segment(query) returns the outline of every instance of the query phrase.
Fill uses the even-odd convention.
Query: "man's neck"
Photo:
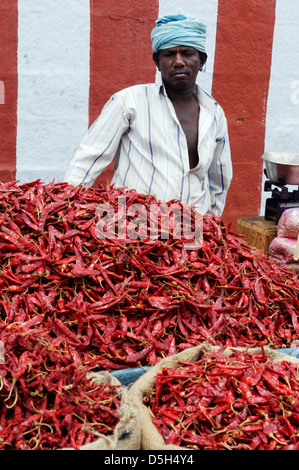
[[[196,85],[192,86],[191,88],[179,90],[180,89],[172,89],[172,88],[165,85],[166,92],[169,99],[173,102],[178,102],[187,104],[188,103],[192,102],[196,97],[197,92]]]

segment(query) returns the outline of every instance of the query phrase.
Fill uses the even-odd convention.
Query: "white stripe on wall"
[[[299,62],[298,31],[299,5],[298,0],[277,0],[276,7],[276,18],[274,32],[271,72],[267,107],[266,122],[265,152],[280,152],[299,153],[299,83],[298,66]],[[265,201],[267,197],[271,197],[271,193],[267,192],[265,194],[262,187],[261,208],[260,214],[264,216],[265,208]],[[256,66],[262,66],[262,57],[260,57]],[[292,185],[288,189],[293,190]]]
[[[200,0],[202,1],[194,0],[183,1],[181,0],[159,0],[159,17],[170,14],[174,14],[183,13],[189,16],[193,16],[207,25],[207,41],[206,45],[208,58],[206,66],[206,71],[198,74],[198,82],[203,89],[211,95],[214,64],[216,36],[218,5],[218,0]]]
[[[76,146],[81,139],[88,126],[89,80],[90,13],[89,0],[49,0],[42,2],[38,0],[19,0],[18,8],[19,14],[18,45],[18,118],[17,141],[17,179],[21,182],[27,182],[39,178],[47,182],[51,180],[62,181],[66,167]]]

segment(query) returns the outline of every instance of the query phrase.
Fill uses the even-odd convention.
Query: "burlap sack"
[[[125,386],[121,393],[121,403],[119,411],[120,415],[120,420],[116,426],[113,433],[109,436],[103,435],[99,435],[97,439],[93,442],[82,446],[80,450],[140,450],[141,428],[138,407],[134,403]],[[119,381],[109,373],[105,371],[102,372],[90,374],[94,382],[102,384],[121,385]],[[75,450],[72,448],[64,448],[61,450]]]
[[[156,379],[156,375],[163,367],[180,367],[178,361],[186,361],[195,362],[201,358],[206,353],[219,349],[205,342],[200,345],[164,359],[153,367],[136,381],[129,390],[131,396],[131,400],[138,405],[141,424],[141,449],[146,450],[191,450],[181,446],[171,445],[166,444],[163,438],[152,421],[152,416],[148,407],[143,404],[143,397],[147,394],[155,387]],[[264,346],[264,350],[267,355],[270,355],[273,362],[278,362],[285,361],[294,362],[299,364],[299,359],[273,350]],[[253,354],[262,352],[260,348],[252,348],[247,351]],[[231,348],[228,348],[223,352],[228,356],[231,352]],[[244,348],[232,348],[233,349],[244,350]]]
[[[149,408],[143,404],[143,397],[155,387],[156,380],[155,378],[157,373],[164,367],[178,367],[178,361],[187,361],[194,362],[201,358],[204,353],[212,351],[212,347],[207,343],[202,343],[201,345],[187,349],[177,354],[167,357],[159,362],[138,379],[129,389],[129,393],[132,401],[137,404],[141,425],[141,449],[146,450],[189,450],[179,446],[166,444],[163,438],[152,421],[152,417]]]

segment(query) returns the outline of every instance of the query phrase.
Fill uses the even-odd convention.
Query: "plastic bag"
[[[297,243],[297,239],[279,236],[274,238],[270,244],[269,249],[269,258],[276,260],[280,260],[283,264],[293,263],[295,262],[294,258],[296,245]]]
[[[284,237],[293,239],[297,239],[299,232],[299,206],[294,208],[290,208],[285,210],[280,218],[278,222],[277,229],[277,237]]]

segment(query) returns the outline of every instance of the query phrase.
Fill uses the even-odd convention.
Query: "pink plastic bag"
[[[290,263],[299,265],[299,262],[294,260],[295,250],[297,242],[297,238],[290,238],[278,236],[278,237],[274,238],[270,244],[269,249],[269,257],[273,260],[277,260],[284,264],[288,264]]]
[[[277,229],[277,237],[284,237],[293,239],[297,239],[299,232],[299,206],[294,208],[290,208],[284,211],[281,217],[278,222]]]

